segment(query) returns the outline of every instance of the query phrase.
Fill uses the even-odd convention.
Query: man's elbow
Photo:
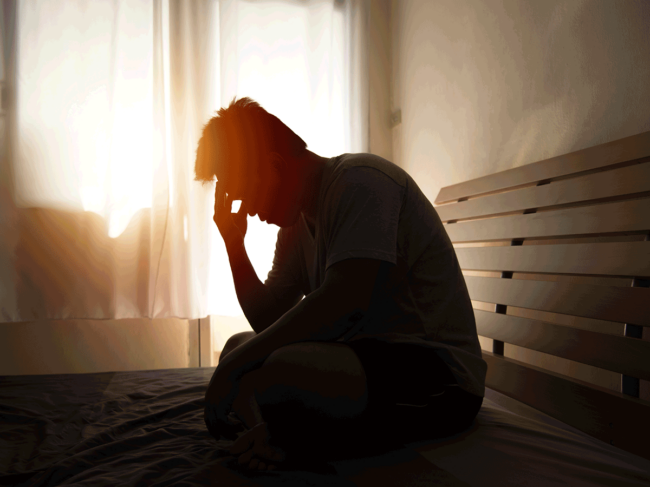
[[[309,304],[315,306],[315,314],[319,317],[319,321],[329,324],[327,328],[332,332],[327,335],[330,335],[333,340],[337,340],[342,337],[346,336],[352,330],[359,327],[362,321],[364,321],[368,311],[367,303],[364,310],[363,304],[356,300],[351,299],[351,293],[320,293],[316,292],[305,298],[311,302]]]

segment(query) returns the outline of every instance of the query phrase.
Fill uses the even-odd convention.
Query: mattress
[[[251,472],[239,467],[234,456],[227,454],[231,441],[214,441],[203,424],[203,397],[214,367],[113,373],[0,377],[0,485],[87,485],[91,486],[138,485],[164,486],[169,485],[285,486],[289,485],[330,486],[394,485],[407,486],[556,486],[650,486],[650,461],[644,459],[592,438],[510,398],[488,389],[483,406],[471,428],[456,437],[401,445],[391,450],[323,463],[323,468],[285,471]]]

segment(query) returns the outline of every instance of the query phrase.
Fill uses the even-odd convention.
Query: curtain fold
[[[199,318],[209,314],[240,315],[224,245],[212,220],[214,187],[193,181],[194,157],[202,127],[220,106],[227,105],[233,97],[251,96],[290,126],[321,156],[367,150],[367,59],[365,45],[368,1],[278,1],[210,0],[133,2],[129,1],[33,0],[2,3],[3,83],[9,96],[3,100],[2,125],[3,141],[0,193],[0,321],[11,322],[54,319],[181,318]],[[259,278],[264,281],[271,262],[277,228],[252,220],[246,242]]]
[[[220,104],[215,82],[218,76],[218,3],[211,0],[199,0],[190,2],[168,2],[168,21],[163,23],[169,27],[168,43],[169,77],[166,124],[169,147],[168,156],[169,198],[167,227],[151,233],[164,236],[159,268],[156,272],[157,280],[153,316],[178,316],[190,318],[207,316],[207,278],[213,210],[214,186],[203,186],[194,180],[194,164],[197,145],[203,126]],[[164,192],[158,196],[164,199]]]
[[[0,27],[2,47],[0,54],[0,59],[2,66],[0,78],[0,297],[2,301],[0,307],[0,321],[12,321],[14,307],[11,303],[16,303],[15,285],[15,274],[13,265],[12,252],[16,244],[16,236],[12,229],[14,225],[13,219],[15,215],[12,165],[9,163],[13,158],[14,148],[12,142],[15,138],[15,101],[16,55],[16,2],[7,0],[3,0],[0,4]]]

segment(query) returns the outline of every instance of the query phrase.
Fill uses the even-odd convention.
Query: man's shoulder
[[[344,154],[338,158],[338,164],[334,171],[336,176],[341,176],[351,170],[367,168],[371,168],[379,171],[391,179],[396,183],[403,187],[407,185],[408,174],[401,168],[395,164],[377,155],[368,153],[354,153],[350,154]]]

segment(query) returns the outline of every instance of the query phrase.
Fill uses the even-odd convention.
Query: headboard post
[[[621,377],[621,392],[624,394],[639,398],[640,390],[640,379],[635,377],[628,376],[623,374]],[[624,336],[642,340],[643,334],[643,326],[627,323],[624,326]],[[650,288],[650,280],[637,277],[635,277],[632,282],[631,286],[636,288],[637,287]],[[650,234],[645,236],[645,241],[650,241]]]
[[[497,355],[503,356],[505,351],[505,345],[503,341],[494,339],[493,341],[492,352]],[[507,314],[507,305],[501,304],[495,304],[495,313],[502,314]],[[512,279],[513,273],[512,271],[501,271],[501,279]],[[512,246],[519,246],[523,245],[523,240],[513,239],[510,244]]]

